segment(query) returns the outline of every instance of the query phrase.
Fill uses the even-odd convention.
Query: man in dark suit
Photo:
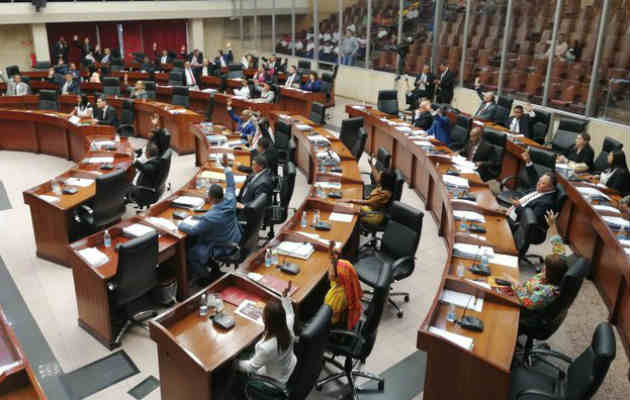
[[[148,187],[149,188],[154,188],[158,185],[158,181],[160,173],[160,166],[159,151],[157,145],[152,142],[148,142],[145,149],[145,155],[147,160],[143,162],[138,159],[134,161],[133,165],[139,172],[136,179],[135,185],[130,192],[129,197],[133,199],[134,193],[138,190],[136,186]]]
[[[501,167],[501,164],[497,157],[496,153],[491,145],[490,145],[482,139],[482,131],[480,127],[475,127],[470,132],[469,140],[462,152],[461,155],[465,157],[476,164],[478,172],[483,181],[489,180],[491,176],[496,176]]]
[[[118,126],[117,114],[115,109],[108,105],[104,97],[99,97],[97,101],[97,108],[93,115],[97,119],[99,124],[106,125],[110,125],[116,127]]]
[[[59,85],[59,90],[62,95],[75,95],[79,94],[80,88],[79,82],[74,79],[72,73],[66,73],[64,77],[64,81]]]
[[[496,117],[497,108],[497,104],[495,102],[495,98],[494,93],[490,92],[483,93],[481,86],[477,86],[476,91],[482,102],[477,110],[474,115],[474,117],[487,121],[494,122]]]
[[[273,184],[272,173],[267,167],[267,159],[261,154],[257,154],[253,160],[253,171],[247,178],[237,198],[237,208],[242,208],[249,203],[253,201],[261,194],[267,194],[267,198],[270,203],[273,192]]]
[[[140,68],[142,72],[145,72],[150,74],[154,72],[155,68],[154,64],[151,62],[148,56],[145,56],[142,63]]]
[[[79,48],[81,52],[81,59],[85,58],[85,57],[93,51],[93,47],[91,45],[89,37],[85,37],[82,43],[78,41],[80,40],[79,39],[78,35],[74,35],[73,42],[72,40],[73,45]]]
[[[437,103],[444,104],[450,104],[454,95],[455,75],[452,71],[449,70],[448,64],[442,63],[439,68],[440,72],[440,78],[434,82],[437,84]]]
[[[171,63],[172,59],[171,58],[168,54],[168,50],[164,49],[161,55],[156,61],[158,65]]]
[[[411,110],[417,108],[418,102],[421,98],[426,98],[433,101],[433,97],[435,85],[434,80],[435,80],[434,76],[430,71],[430,65],[425,65],[422,73],[417,75],[414,84],[414,88],[407,96],[407,103],[410,107]]]
[[[433,122],[433,115],[431,106],[431,102],[429,100],[425,100],[420,103],[420,106],[414,115],[413,125],[428,132]]]
[[[521,104],[514,107],[513,114],[508,120],[507,126],[511,132],[523,135],[531,139],[530,128],[531,120],[535,115],[532,105],[528,105],[524,108]]]
[[[65,62],[69,61],[67,60],[68,50],[68,44],[65,40],[63,36],[60,36],[58,40],[55,44],[53,48],[53,60],[57,60],[61,57]]]

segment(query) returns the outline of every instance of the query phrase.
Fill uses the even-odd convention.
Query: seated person
[[[204,58],[202,63],[201,70],[201,77],[204,77],[209,76],[213,74],[213,68],[207,58]]]
[[[259,85],[260,93],[260,98],[255,100],[258,102],[263,103],[273,103],[275,95],[275,94],[270,88],[269,84],[265,82],[264,82]]]
[[[168,136],[166,128],[161,128],[160,118],[158,113],[154,112],[151,117],[151,136],[149,139],[149,141],[157,146],[158,150],[158,156],[162,156],[169,148]],[[136,155],[139,156],[142,154],[142,149],[136,149]]]
[[[514,107],[513,114],[508,120],[508,124],[507,125],[510,131],[514,133],[521,134],[531,139],[532,139],[530,132],[530,118],[535,117],[535,113],[531,104],[529,104],[524,107],[520,105],[517,105]]]
[[[141,71],[142,72],[149,73],[149,74],[153,73],[155,68],[153,63],[150,60],[148,56],[145,56],[143,60],[143,62],[140,67]]]
[[[30,89],[29,85],[22,81],[21,75],[15,73],[8,81],[7,85],[7,89],[6,96],[22,96],[26,95],[30,93]]]
[[[395,177],[393,171],[389,170],[381,172],[375,168],[372,173],[377,185],[370,194],[366,200],[345,200],[346,203],[362,205],[361,209],[360,218],[361,222],[369,225],[376,226],[380,225],[384,218],[384,209],[389,205],[393,193],[394,181]]]
[[[476,91],[482,102],[477,110],[473,117],[492,122],[495,120],[495,115],[497,108],[495,101],[494,93],[490,92],[483,93],[481,89],[481,85],[476,82],[475,87]]]
[[[626,164],[624,152],[621,149],[608,153],[608,162],[610,167],[600,174],[600,182],[610,188],[618,192],[623,196],[630,194],[630,173]]]
[[[265,157],[267,168],[271,171],[273,175],[277,175],[278,155],[276,150],[270,137],[261,137],[258,141],[255,149],[251,150],[251,154],[250,156],[252,160],[259,155],[261,155]],[[242,165],[239,165],[239,170],[245,172],[249,173],[253,172],[253,168]]]
[[[550,211],[544,216],[549,227],[547,235],[547,243],[552,244],[552,254],[547,256],[544,261],[544,267],[542,271],[523,283],[520,283],[510,276],[504,275],[504,279],[512,282],[512,288],[516,297],[523,308],[532,310],[543,309],[552,303],[560,295],[559,286],[561,281],[568,269],[567,261],[564,256],[564,245],[562,239],[558,233],[555,221],[558,215]]]
[[[335,248],[335,242],[332,240],[329,248],[331,262],[328,272],[328,277],[330,284],[330,288],[325,296],[324,303],[330,306],[332,310],[332,315],[331,322],[333,326],[342,329],[352,330],[361,317],[361,299],[363,294],[357,274],[352,264],[348,261],[343,259],[339,259],[340,255]]]
[[[101,83],[100,76],[100,74],[96,71],[94,71],[91,75],[89,79],[89,82],[92,83]]]
[[[136,159],[133,164],[133,165],[139,173],[136,176],[135,181],[135,185],[144,187],[153,188],[157,186],[157,181],[159,178],[160,159],[159,161],[159,150],[156,144],[150,141],[146,145],[144,153],[146,157],[146,162],[140,159]],[[137,189],[136,187],[132,187],[129,197],[134,198],[134,193]]]
[[[295,316],[291,300],[287,295],[290,291],[292,281],[289,281],[289,285],[283,294],[281,300],[271,299],[265,305],[262,317],[265,329],[262,338],[256,343],[254,356],[247,360],[242,360],[237,363],[237,370],[247,373],[255,373],[272,378],[283,384],[287,383],[297,363],[297,358],[294,352],[295,337],[293,332]]]
[[[501,163],[497,158],[497,156],[492,146],[485,142],[482,138],[482,129],[479,127],[474,127],[470,132],[469,140],[460,154],[465,157],[470,161],[474,162],[477,167],[479,174],[483,181],[489,180],[491,176],[495,176],[497,172],[501,170]]]
[[[231,119],[237,123],[236,131],[241,135],[242,139],[246,140],[250,137],[254,137],[257,132],[258,132],[259,128],[257,123],[255,114],[251,110],[247,109],[243,110],[240,117],[236,115],[232,109],[232,103],[231,99],[227,99],[227,109]]]
[[[250,90],[250,86],[254,87],[253,83],[255,83],[250,79],[246,83],[245,82],[241,88],[237,88],[233,90],[233,94],[240,97],[249,98],[247,99],[254,97],[255,93],[251,93]]]
[[[206,280],[211,278],[211,271],[218,272],[218,266],[214,265],[209,272],[206,267],[213,256],[227,255],[228,250],[220,245],[224,243],[239,243],[241,239],[241,233],[236,214],[235,182],[233,173],[227,162],[227,156],[225,153],[222,160],[227,186],[225,192],[219,184],[212,184],[208,192],[208,201],[212,206],[205,214],[192,216],[193,224],[186,219],[178,224],[178,229],[194,237],[189,241],[188,260],[193,281],[200,279]]]
[[[546,231],[548,227],[545,217],[546,212],[553,209],[555,205],[555,189],[557,182],[555,172],[547,172],[539,177],[536,186],[536,190],[526,195],[519,199],[512,199],[512,206],[508,209],[503,207],[499,207],[498,211],[503,213],[508,216],[508,222],[513,233],[518,226],[518,217],[520,213],[526,207],[531,208],[536,216],[539,224]],[[527,166],[528,169],[534,169],[533,165],[530,162]]]
[[[261,64],[258,68],[256,73],[254,74],[252,79],[257,83],[262,83],[266,81],[267,77],[267,75],[263,66]]]
[[[140,99],[144,100],[148,99],[148,92],[146,91],[144,82],[140,80],[137,80],[135,84],[134,88],[132,88],[130,97],[134,99]]]
[[[88,100],[88,96],[83,95],[79,98],[77,106],[76,106],[71,113],[71,115],[75,115],[81,118],[93,118],[93,108],[91,104]]]
[[[577,172],[582,172],[591,170],[593,168],[594,158],[594,152],[590,144],[591,136],[587,133],[582,133],[577,135],[575,144],[570,147],[566,154],[558,156],[558,162],[565,163],[569,162]]]
[[[237,208],[242,208],[256,199],[261,194],[267,194],[268,201],[271,202],[273,191],[273,180],[271,170],[267,168],[266,158],[260,154],[253,158],[253,172],[249,174],[237,198]]]
[[[99,124],[106,125],[110,125],[116,127],[118,126],[117,114],[115,109],[107,104],[107,102],[104,96],[102,96],[97,99],[97,108],[94,113],[94,118],[97,119]]]
[[[413,125],[428,132],[433,122],[433,115],[431,106],[431,102],[428,100],[422,100],[419,107],[414,114]]]
[[[407,96],[407,103],[410,104],[410,109],[418,105],[418,100],[422,98],[432,99],[434,90],[434,81],[435,79],[433,75],[430,71],[430,67],[427,63],[423,68],[423,72],[417,75],[414,82],[414,88]]]
[[[288,75],[284,84],[284,87],[290,88],[291,87],[299,86],[300,82],[300,78],[298,74],[297,75],[297,70],[295,66],[293,65],[288,68]]]
[[[433,113],[434,118],[431,126],[427,133],[446,145],[450,145],[450,133],[452,126],[447,114],[448,109],[447,106],[441,106],[439,110]]]
[[[64,81],[59,85],[59,90],[62,95],[75,95],[79,94],[79,83],[75,80],[73,78],[72,74],[66,73],[64,77]]]
[[[316,72],[311,71],[309,74],[309,78],[308,81],[301,85],[301,89],[306,91],[315,92],[320,92],[322,88],[322,86],[321,82],[318,78],[318,76]]]

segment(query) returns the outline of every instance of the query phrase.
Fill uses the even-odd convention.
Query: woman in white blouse
[[[83,118],[88,117],[93,118],[93,108],[91,104],[88,100],[88,96],[82,95],[79,99],[77,106],[74,109],[71,114]]]
[[[294,353],[294,339],[293,329],[295,316],[291,301],[287,294],[290,290],[290,283],[280,302],[274,299],[267,302],[263,312],[263,320],[265,327],[265,331],[260,341],[256,343],[254,356],[248,360],[238,362],[238,369],[248,373],[254,373],[270,377],[283,384],[287,383],[297,363],[297,358]]]

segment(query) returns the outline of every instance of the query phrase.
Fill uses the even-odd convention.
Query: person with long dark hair
[[[79,99],[77,105],[73,110],[71,114],[80,117],[93,117],[93,107],[89,101],[87,95],[82,95]]]
[[[293,331],[295,316],[290,297],[287,296],[291,288],[291,280],[289,284],[280,301],[273,299],[266,303],[263,313],[263,319],[265,330],[262,337],[255,346],[255,353],[253,357],[247,360],[239,361],[237,365],[238,370],[249,373],[256,373],[270,377],[284,384],[288,381],[297,363],[297,358],[293,351],[295,339]]]
[[[373,173],[374,178],[377,185],[366,199],[362,200],[348,200],[344,202],[361,205],[360,219],[362,223],[378,226],[383,220],[384,216],[384,210],[390,202],[393,192],[395,177],[393,171],[389,169],[381,172],[375,169]]]
[[[608,169],[601,173],[600,178],[600,182],[608,187],[617,191],[623,196],[630,194],[630,175],[625,158],[624,152],[620,150],[615,150],[617,151],[610,152],[608,156],[608,162],[610,166]]]

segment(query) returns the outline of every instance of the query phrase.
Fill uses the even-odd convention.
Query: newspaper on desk
[[[164,229],[170,231],[177,231],[177,226],[170,220],[165,218],[159,217],[147,217],[146,220],[151,223]]]
[[[172,206],[178,206],[186,208],[195,209],[201,209],[205,205],[205,201],[202,197],[186,196],[179,196],[172,201]]]
[[[114,161],[114,157],[109,156],[111,157],[89,157],[82,160],[83,163],[96,164],[102,164],[113,163]]]
[[[87,187],[94,183],[95,181],[94,179],[84,178],[71,177],[67,179],[63,182],[67,185],[83,187]]]
[[[305,260],[310,258],[314,251],[313,245],[309,243],[305,243],[286,241],[282,241],[276,248],[279,254],[287,256],[301,259]]]
[[[339,182],[329,182],[323,181],[321,182],[316,182],[314,186],[317,188],[326,189],[335,189],[339,190],[342,188],[342,184]]]
[[[459,210],[454,210],[453,212],[454,218],[460,220],[465,219],[469,221],[484,223],[486,222],[485,216],[479,213],[473,211]]]
[[[101,266],[108,262],[109,260],[108,256],[96,248],[94,247],[90,247],[78,251],[78,253],[91,267],[96,268]]]
[[[440,328],[433,326],[429,328],[429,332],[437,336],[439,336],[467,350],[472,351],[473,347],[473,339],[465,336],[450,332]]]
[[[464,293],[446,289],[442,293],[440,299],[443,302],[451,304],[463,308],[467,308],[474,311],[478,312],[482,312],[483,308],[484,299],[479,297],[474,296]]]
[[[596,188],[585,186],[579,186],[581,187],[577,187],[577,190],[584,196],[588,198],[602,198],[610,201],[610,197]]]
[[[138,223],[134,223],[122,229],[123,235],[131,238],[135,238],[143,236],[147,234],[155,232],[155,229],[146,225]]]
[[[466,188],[466,189],[470,188],[469,182],[468,179],[456,176],[445,174],[442,177],[444,183],[448,186],[456,187],[461,188]]]

